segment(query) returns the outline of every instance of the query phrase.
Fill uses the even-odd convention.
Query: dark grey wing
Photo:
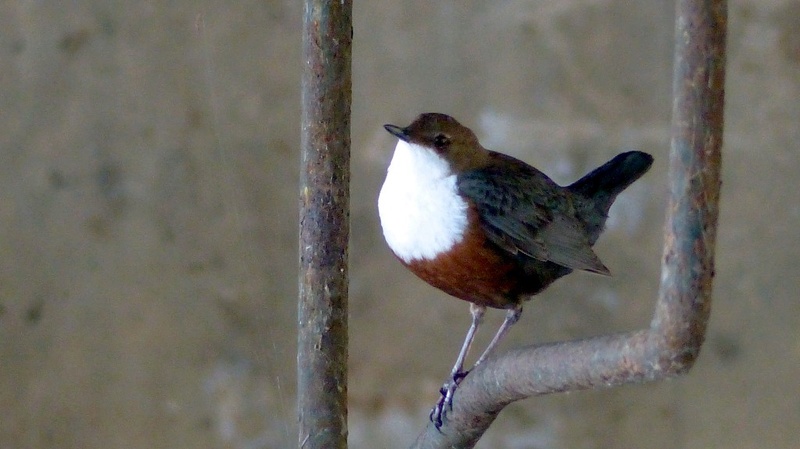
[[[592,250],[585,227],[576,218],[567,193],[544,174],[532,167],[513,158],[495,153],[493,157],[503,157],[502,169],[496,165],[469,171],[458,176],[457,185],[459,193],[471,201],[477,209],[484,230],[491,241],[512,255],[522,254],[541,261],[549,261],[565,267],[605,274],[610,273]]]

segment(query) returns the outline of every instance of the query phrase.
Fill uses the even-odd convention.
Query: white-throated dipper
[[[468,372],[463,369],[464,360],[487,307],[508,310],[504,322],[473,368],[486,358],[521,315],[523,302],[543,290],[557,279],[577,269],[606,275],[610,273],[592,249],[604,227],[609,209],[617,195],[646,172],[652,164],[653,156],[637,151],[622,153],[569,186],[561,187],[539,170],[513,157],[485,149],[472,131],[448,115],[436,113],[423,113],[406,128],[385,124],[385,129],[399,139],[379,196],[379,213],[384,236],[389,246],[400,261],[421,279],[455,297],[471,303],[472,322],[448,381],[441,390],[441,397],[431,414],[431,419],[440,428],[445,407],[452,406],[453,393]]]

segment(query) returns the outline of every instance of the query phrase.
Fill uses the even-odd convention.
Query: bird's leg
[[[505,336],[510,328],[519,320],[522,312],[522,305],[518,304],[512,309],[507,309],[506,317],[495,335],[483,353],[475,363],[472,368],[473,369],[486,359]]]
[[[436,425],[437,429],[442,426],[442,417],[446,407],[452,408],[452,398],[454,393],[461,381],[468,374],[463,369],[464,362],[473,342],[476,331],[482,322],[486,307],[477,305],[470,303],[470,310],[472,321],[455,363],[451,371],[450,380],[444,384],[440,390],[441,397],[430,413],[430,420]]]
[[[472,318],[471,325],[467,333],[456,361],[451,371],[451,377],[453,381],[459,382],[466,374],[463,369],[464,362],[470,350],[475,334],[483,319],[486,309],[484,306],[480,306],[470,303],[470,311]]]

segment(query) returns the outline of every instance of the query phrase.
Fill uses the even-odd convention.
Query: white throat
[[[384,236],[389,246],[398,257],[408,264],[413,260],[432,259],[453,247],[462,237],[467,227],[467,202],[457,194],[456,175],[451,172],[448,162],[428,148],[400,140],[397,145],[379,196],[378,207]]]

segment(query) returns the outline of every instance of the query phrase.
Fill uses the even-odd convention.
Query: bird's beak
[[[384,127],[389,133],[395,136],[401,140],[408,142],[409,136],[405,129],[394,125],[389,124],[385,124]]]

